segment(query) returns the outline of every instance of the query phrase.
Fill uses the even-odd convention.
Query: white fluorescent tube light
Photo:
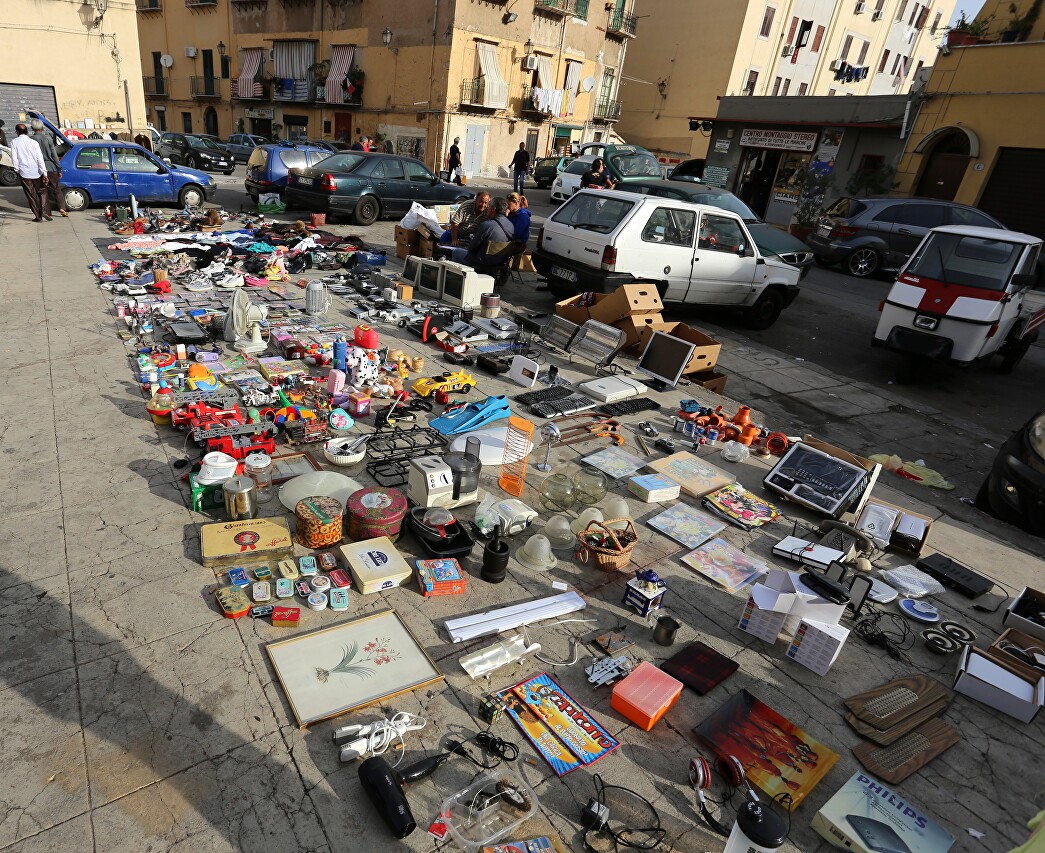
[[[488,635],[492,635],[547,619],[578,611],[585,607],[586,603],[578,593],[572,591],[560,595],[544,598],[470,616],[446,620],[445,625],[452,642],[461,642]]]

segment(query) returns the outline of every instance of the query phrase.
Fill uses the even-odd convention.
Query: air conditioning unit
[[[861,14],[865,12],[866,6],[865,2],[857,2],[854,10],[854,14]]]
[[[198,52],[197,48],[193,46],[185,47],[185,56],[189,58],[196,58]]]
[[[872,21],[878,21],[882,19],[883,14],[882,10],[877,10],[872,13]]]
[[[793,55],[795,51],[795,47],[791,45],[786,45],[788,46],[783,47],[781,56],[788,57]]]
[[[267,54],[267,58],[269,62],[275,62],[275,52],[274,48],[268,50]]]
[[[829,66],[829,70],[837,72],[842,68],[844,64],[844,60],[839,59],[831,62]]]
[[[522,69],[526,71],[533,71],[537,69],[537,58],[534,56],[525,56],[522,61]]]

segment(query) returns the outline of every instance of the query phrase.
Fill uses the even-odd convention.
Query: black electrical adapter
[[[581,823],[585,830],[592,831],[597,830],[601,830],[607,825],[610,813],[608,806],[593,797],[588,802],[581,814]]]

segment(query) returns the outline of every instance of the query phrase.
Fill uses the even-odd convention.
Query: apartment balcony
[[[626,39],[634,38],[636,34],[637,19],[634,15],[625,13],[621,8],[612,14],[606,30],[608,36]]]
[[[217,0],[185,0],[185,4],[187,8],[217,8]]]
[[[220,99],[222,96],[221,87],[222,79],[214,77],[194,76],[190,78],[191,84],[191,97],[199,99]]]
[[[489,109],[496,109],[486,105],[485,100],[486,95],[484,78],[480,77],[464,80],[461,85],[461,91],[460,102],[462,106],[467,106],[472,108]]]
[[[520,114],[543,118],[547,118],[552,115],[550,105],[542,102],[528,86],[524,85],[522,88],[523,93],[519,111]]]
[[[622,106],[621,102],[608,99],[601,99],[596,102],[593,116],[594,120],[609,123],[619,121],[621,114]]]
[[[359,88],[353,94],[343,94],[342,99],[333,101],[326,99],[325,85],[317,85],[316,92],[316,101],[324,103],[328,106],[342,108],[358,108],[362,107],[362,92]]]
[[[135,7],[138,12],[161,12],[163,9],[163,5],[162,0],[135,0]]]
[[[231,90],[232,98],[239,100],[252,101],[267,101],[271,100],[271,90],[260,78],[252,81],[250,89],[242,93],[239,90],[239,78],[233,78],[231,81]]]
[[[157,99],[165,99],[170,97],[170,79],[165,75],[159,76],[144,76],[143,81],[144,93],[146,97]]]
[[[282,80],[276,80],[273,85],[273,100],[288,102],[310,103],[315,101],[313,84],[307,79],[294,79],[289,78]]]
[[[572,13],[574,5],[574,0],[535,0],[534,11],[541,12],[560,18]]]

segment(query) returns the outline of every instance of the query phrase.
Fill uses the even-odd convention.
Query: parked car
[[[293,169],[287,188],[286,200],[289,208],[349,215],[360,225],[370,225],[382,216],[403,216],[414,202],[429,205],[467,200],[473,196],[474,192],[441,180],[420,161],[413,158],[377,153],[346,152],[334,155],[312,167]]]
[[[322,148],[332,153],[347,151],[351,149],[351,143],[324,139],[322,140],[308,140],[306,143],[315,147]]]
[[[332,155],[328,150],[309,145],[300,145],[284,142],[277,144],[265,144],[255,148],[247,161],[246,176],[244,184],[246,191],[256,203],[260,194],[276,192],[283,198],[287,185],[288,177],[291,169],[309,167]]]
[[[168,132],[162,134],[160,144],[157,152],[163,160],[174,165],[183,165],[193,169],[220,171],[227,175],[231,175],[235,165],[234,161],[223,146],[209,139],[190,134]]]
[[[977,494],[976,505],[994,517],[1019,527],[1034,535],[1045,536],[1045,408],[1031,418],[1001,445],[988,475]]]
[[[675,166],[670,172],[667,177],[674,180],[683,180],[693,182],[701,182],[703,173],[706,163],[706,158],[697,158],[684,161]]]
[[[534,166],[533,179],[538,188],[549,188],[555,179],[574,158],[562,156],[553,156],[539,159]]]
[[[65,194],[66,208],[71,211],[81,210],[94,203],[128,202],[131,193],[142,203],[172,203],[187,207],[195,207],[214,197],[216,186],[211,177],[200,171],[168,165],[153,153],[131,143],[107,140],[92,141],[72,145],[59,160],[63,174],[61,185]]]
[[[205,133],[194,133],[193,136],[215,143],[224,150],[226,147],[227,142],[217,135]]]
[[[583,174],[589,170],[593,161],[598,158],[592,155],[574,158],[553,181],[551,191],[551,201],[567,201],[580,187],[580,181]]]
[[[663,168],[654,155],[644,148],[634,145],[624,145],[590,142],[582,145],[579,152],[581,156],[601,157],[614,180],[619,183],[623,181],[644,180],[663,177]]]
[[[825,264],[840,264],[850,275],[867,278],[885,268],[896,269],[903,265],[928,232],[937,226],[954,225],[1005,228],[1003,224],[981,211],[969,206],[941,200],[922,198],[874,198],[860,199],[844,197],[834,203],[819,217],[815,230],[805,239],[817,260]]]
[[[620,190],[664,198],[676,199],[717,207],[738,214],[743,220],[762,257],[775,255],[785,262],[799,268],[804,278],[813,264],[813,254],[810,248],[794,236],[761,220],[742,200],[729,191],[694,182],[686,178],[680,179],[671,178],[664,180],[658,180],[621,183]]]
[[[263,136],[252,134],[237,133],[231,135],[225,145],[226,150],[231,154],[236,162],[246,162],[255,149],[259,146],[272,143],[270,139]]]
[[[743,311],[747,325],[758,330],[770,327],[799,293],[799,270],[774,255],[763,256],[740,215],[721,208],[612,190],[580,190],[548,218],[540,230],[533,262],[559,299],[584,291],[611,292],[621,285],[638,281],[655,281],[664,302],[730,307]]]
[[[9,147],[0,145],[0,185],[5,186],[17,186],[20,182],[19,177],[13,166],[13,161]]]

